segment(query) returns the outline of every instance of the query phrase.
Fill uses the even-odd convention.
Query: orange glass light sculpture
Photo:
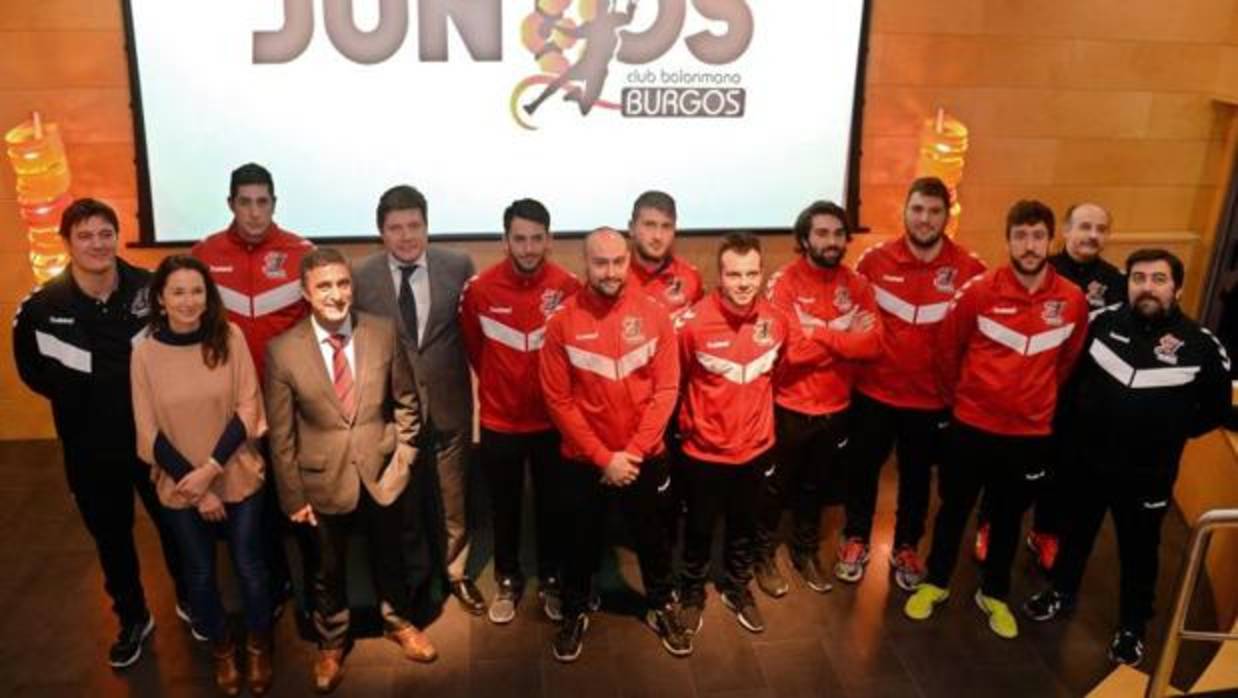
[[[29,259],[37,283],[42,284],[62,271],[68,263],[68,256],[58,232],[59,223],[62,212],[72,201],[69,191],[70,175],[63,142],[57,124],[43,122],[39,113],[34,111],[31,119],[18,125],[4,135],[8,157],[16,176],[16,188],[19,211],[26,224],[30,246]]]
[[[925,120],[921,133],[916,176],[932,176],[941,179],[950,189],[952,204],[947,232],[952,237],[957,230],[962,209],[957,192],[957,187],[962,180],[968,143],[968,129],[962,122],[939,108],[935,116]]]

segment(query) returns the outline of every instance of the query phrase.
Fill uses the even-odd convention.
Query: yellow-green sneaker
[[[1018,635],[1018,627],[1017,622],[1008,605],[1000,600],[984,595],[981,590],[977,590],[974,598],[977,605],[988,617],[988,625],[995,634],[1005,639],[1015,639]]]
[[[924,582],[916,590],[907,601],[904,607],[904,615],[913,620],[922,621],[931,617],[935,606],[944,602],[949,598],[949,590]]]

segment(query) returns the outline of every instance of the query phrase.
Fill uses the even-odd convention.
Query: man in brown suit
[[[271,457],[281,506],[294,522],[312,527],[320,550],[318,568],[313,572],[314,622],[320,650],[314,667],[315,686],[320,693],[331,692],[342,679],[342,662],[348,642],[349,614],[345,579],[351,530],[360,528],[369,545],[369,555],[388,638],[400,646],[409,660],[432,661],[437,653],[427,638],[408,621],[410,599],[400,555],[401,501],[417,451],[413,444],[420,430],[419,403],[411,370],[391,321],[352,310],[352,275],[346,259],[336,250],[318,249],[303,257],[300,274],[303,293],[313,313],[268,345],[265,395],[270,426]]]

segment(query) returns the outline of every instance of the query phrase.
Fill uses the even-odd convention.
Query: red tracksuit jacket
[[[243,240],[233,227],[211,235],[194,245],[190,254],[208,265],[212,277],[219,289],[230,320],[238,325],[245,337],[260,380],[264,374],[265,349],[268,342],[295,324],[308,313],[309,307],[302,297],[299,274],[301,258],[313,248],[310,242],[273,224],[261,243],[254,245]]]
[[[805,334],[822,343],[833,353],[835,359],[825,366],[789,365],[780,367],[775,377],[775,402],[781,407],[813,416],[838,412],[849,406],[856,362],[876,357],[880,351],[880,320],[871,288],[867,281],[847,267],[840,265],[832,269],[818,268],[801,256],[770,277],[768,291],[769,301],[800,325]],[[863,332],[852,332],[847,329],[859,312],[871,312],[877,319],[873,327]]]
[[[954,295],[964,283],[985,270],[985,264],[976,256],[946,237],[937,258],[928,263],[921,261],[912,254],[905,239],[901,237],[869,248],[858,260],[856,268],[871,284],[882,321],[881,352],[876,359],[859,366],[856,379],[856,389],[868,396],[895,407],[924,410],[939,410],[945,407],[940,394],[934,349],[936,333]]]
[[[481,426],[494,431],[519,434],[550,430],[552,426],[543,398],[538,372],[538,354],[543,344],[547,318],[560,309],[565,301],[580,289],[577,277],[548,260],[532,275],[518,274],[509,259],[504,259],[470,279],[462,291],[459,314],[461,332],[470,363],[478,378],[479,418]]]
[[[1088,304],[1080,289],[1047,266],[1044,280],[1034,293],[1029,293],[1007,265],[973,278],[956,295],[938,333],[938,361],[944,400],[952,405],[955,419],[975,428],[1001,435],[1049,435],[1060,386],[1067,380],[1087,336]]]
[[[568,459],[590,462],[601,468],[607,465],[613,453],[622,451],[647,458],[664,452],[664,431],[676,401],[679,384],[678,355],[673,327],[666,310],[638,288],[628,283],[617,298],[606,298],[587,287],[567,301],[562,310],[547,320],[545,340],[540,356],[540,379],[550,417],[562,434],[562,455]]]
[[[683,452],[697,460],[730,465],[741,465],[751,461],[774,445],[773,387],[775,367],[790,364],[820,366],[832,361],[832,354],[823,344],[802,334],[797,324],[763,298],[742,314],[724,301],[720,291],[714,291],[681,315],[678,327],[683,394],[679,415]]]
[[[633,259],[629,268],[628,284],[638,285],[651,297],[665,307],[668,312],[674,317],[700,300],[705,295],[701,275],[695,266],[672,254],[664,266],[656,272],[649,272]]]

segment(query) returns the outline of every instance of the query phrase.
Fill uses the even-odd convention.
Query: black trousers
[[[1047,463],[1046,476],[1034,494],[1033,505],[1033,530],[1040,533],[1056,535],[1060,537],[1064,532],[1070,516],[1068,508],[1070,504],[1069,477],[1063,466],[1074,450],[1076,445],[1060,434],[1062,430],[1056,424],[1050,445],[1051,455]]]
[[[341,514],[316,514],[318,526],[313,527],[318,543],[318,565],[314,573],[314,605],[312,617],[320,648],[337,649],[347,646],[350,621],[346,571],[349,555],[349,539],[354,529],[360,528],[368,545],[367,551],[384,625],[390,631],[409,625],[412,599],[404,575],[401,540],[404,517],[403,498],[410,495],[408,488],[391,505],[383,506],[376,503],[362,485],[357,506],[352,512]]]
[[[793,526],[789,546],[794,556],[816,555],[820,544],[820,517],[825,503],[839,503],[842,499],[842,467],[841,450],[847,439],[847,415],[846,411],[813,416],[775,406],[776,443],[773,463],[765,470],[758,507],[756,554],[763,558],[772,558],[777,546],[777,536],[783,508],[791,509]]]
[[[1046,460],[1044,477],[1033,491],[1031,505],[1033,512],[1033,521],[1032,530],[1038,533],[1061,536],[1068,524],[1069,512],[1065,510],[1069,505],[1071,496],[1067,490],[1067,479],[1063,477],[1060,465],[1063,461],[1063,456],[1069,452],[1070,446],[1055,434],[1050,439],[1049,452],[1053,455]],[[986,494],[982,499],[977,520],[982,523],[988,522],[990,505]]]
[[[757,505],[763,473],[769,460],[768,452],[740,465],[709,463],[685,456],[677,470],[677,481],[683,485],[687,498],[687,510],[682,575],[682,599],[685,605],[704,605],[705,587],[712,555],[713,532],[720,517],[724,526],[723,549],[723,572],[718,588],[722,591],[738,592],[751,582],[754,559]]]
[[[1087,562],[1106,513],[1112,513],[1118,545],[1120,586],[1119,611],[1120,626],[1141,634],[1154,612],[1154,602],[1162,524],[1171,502],[1171,492],[1141,486],[1138,480],[1102,473],[1090,468],[1080,467],[1067,481],[1070,493],[1068,525],[1064,528],[1059,556],[1051,577],[1054,589],[1073,596],[1078,592]]]
[[[528,464],[533,485],[538,577],[543,581],[561,576],[562,548],[553,492],[553,479],[560,476],[562,468],[559,452],[560,436],[553,430],[523,434],[510,434],[482,428],[480,432],[480,460],[488,480],[493,514],[495,575],[498,580],[512,579],[518,587],[523,587],[524,577],[519,558],[526,460]]]
[[[666,509],[672,505],[670,468],[665,457],[656,457],[642,462],[637,480],[624,487],[608,486],[601,481],[601,470],[588,462],[566,461],[559,477],[557,497],[563,512],[562,526],[566,529],[563,580],[563,603],[565,617],[571,617],[586,611],[593,573],[598,567],[604,542],[606,511],[612,504],[618,507],[633,538],[647,601],[650,607],[663,607],[672,600],[674,586],[670,541],[665,534]]]
[[[1005,599],[1009,592],[1012,563],[1018,546],[1023,516],[1040,481],[1044,477],[1050,437],[998,435],[954,421],[950,428],[948,455],[940,470],[941,505],[936,517],[931,550],[927,562],[929,583],[946,589],[955,567],[964,530],[982,490],[989,503],[990,538],[988,554],[982,566],[982,593],[997,599]]]
[[[891,451],[895,451],[898,471],[897,511],[893,546],[917,546],[924,533],[930,498],[933,466],[941,463],[944,452],[946,428],[950,419],[948,411],[898,408],[857,392],[854,396],[851,413],[852,425],[850,439],[844,454],[847,472],[845,537],[870,541],[881,470]]]
[[[133,531],[135,511],[134,496],[136,492],[156,529],[168,574],[174,585],[178,602],[188,604],[188,589],[184,583],[182,558],[173,533],[167,525],[154,486],[150,479],[150,467],[135,457],[130,459],[89,463],[89,476],[85,464],[73,463],[79,477],[70,477],[76,505],[84,523],[94,541],[103,573],[105,589],[112,601],[113,609],[123,626],[141,621],[148,611],[140,577],[140,567]]]

